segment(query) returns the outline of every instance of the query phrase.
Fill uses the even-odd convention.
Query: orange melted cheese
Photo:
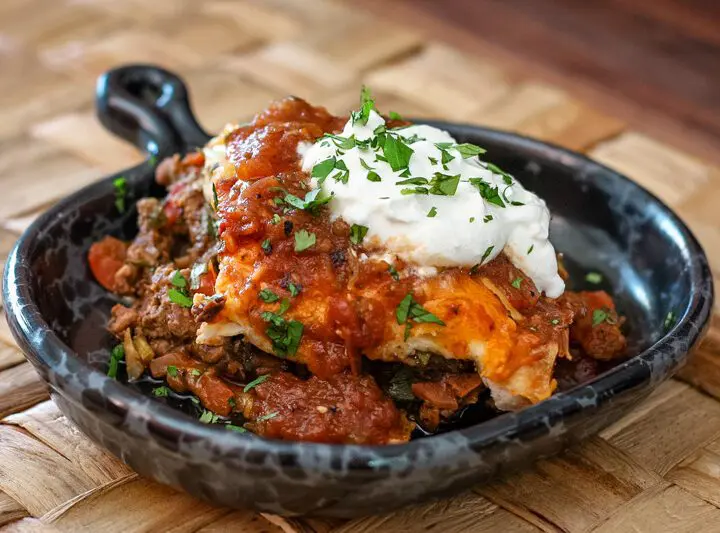
[[[331,221],[325,208],[314,214],[293,208],[280,201],[288,192],[302,198],[307,193],[309,177],[299,169],[298,142],[313,142],[325,132],[338,131],[345,121],[295,98],[277,103],[250,124],[233,131],[225,140],[229,162],[213,175],[218,197],[219,232],[222,245],[215,291],[226,298],[224,309],[211,322],[201,327],[199,341],[212,343],[215,336],[240,334],[263,351],[273,353],[273,344],[266,334],[268,323],[261,314],[266,311],[278,313],[283,298],[291,304],[282,318],[303,323],[303,336],[293,359],[307,365],[313,374],[327,378],[348,368],[358,372],[361,353],[371,359],[416,363],[412,356],[419,351],[435,353],[450,359],[472,359],[488,384],[502,386],[507,393],[534,402],[548,397],[553,391],[552,371],[561,332],[550,328],[527,330],[510,317],[506,305],[478,277],[463,269],[448,269],[429,277],[420,277],[397,261],[394,265],[402,274],[399,280],[394,279],[385,260],[377,259],[384,250],[366,250],[349,242],[349,226],[340,220]],[[446,324],[413,323],[405,340],[405,325],[398,324],[395,310],[409,292],[416,301]],[[316,237],[315,245],[303,251],[295,252],[295,234],[303,229]],[[266,288],[281,298],[275,302],[264,302],[258,294]],[[299,295],[291,295],[290,283],[301,289]]]

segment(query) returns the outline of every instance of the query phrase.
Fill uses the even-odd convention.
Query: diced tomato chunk
[[[96,279],[102,286],[111,291],[116,291],[116,285],[115,276],[117,272],[124,264],[128,245],[125,242],[113,237],[108,236],[93,244],[88,253],[88,259],[92,273]]]

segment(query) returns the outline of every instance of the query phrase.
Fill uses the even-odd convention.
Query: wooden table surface
[[[197,111],[208,130],[218,130],[227,120],[248,118],[273,98],[293,93],[340,113],[355,104],[361,82],[373,88],[381,107],[410,115],[460,120],[518,131],[585,152],[628,175],[664,199],[685,219],[706,247],[716,277],[720,271],[720,173],[712,142],[718,135],[717,95],[702,84],[720,75],[714,50],[720,40],[710,17],[718,4],[693,0],[685,6],[708,6],[707,18],[679,8],[680,0],[656,0],[645,14],[630,0],[586,0],[580,10],[572,0],[469,0],[366,3],[318,0],[1,0],[0,11],[0,251],[5,256],[17,236],[36,215],[63,196],[103,175],[139,162],[143,156],[105,132],[95,120],[92,101],[95,77],[110,67],[129,62],[154,62],[180,73],[189,82]],[[213,507],[139,476],[87,440],[59,412],[42,383],[16,347],[3,320],[0,324],[0,525],[6,531],[246,531],[361,532],[370,531],[525,532],[720,531],[720,319],[716,318],[707,340],[678,378],[663,384],[645,403],[596,437],[562,455],[451,499],[412,507],[386,515],[352,520],[292,519]],[[643,51],[614,40],[634,28],[617,10],[643,21],[642,32],[679,26],[688,38],[686,62],[667,41],[642,33],[635,36]],[[653,48],[675,58],[657,60]],[[656,77],[641,73],[649,64]]]

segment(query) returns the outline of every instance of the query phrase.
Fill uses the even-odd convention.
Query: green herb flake
[[[405,188],[400,191],[402,195],[406,195],[417,194],[428,195],[429,193],[430,192],[428,188],[419,186],[417,187],[409,188]]]
[[[319,187],[308,192],[303,199],[291,194],[287,194],[284,198],[284,202],[296,208],[310,212],[312,214],[316,214],[320,211],[318,209],[332,200],[332,195],[326,196],[320,196],[321,190]]]
[[[368,232],[369,228],[366,226],[355,224],[351,225],[350,240],[354,245],[360,245]]]
[[[460,174],[452,176],[436,172],[430,183],[431,188],[429,192],[436,195],[451,196],[456,193],[460,178]]]
[[[292,282],[289,282],[287,287],[292,297],[296,297],[301,291],[301,287],[297,285]]]
[[[602,308],[593,310],[592,319],[592,327],[595,327],[599,325],[604,322],[611,324],[615,323],[614,322],[610,310],[606,308]]]
[[[113,184],[115,195],[115,207],[119,213],[124,213],[126,210],[127,184],[127,181],[125,177],[119,177],[113,180]]]
[[[592,284],[597,284],[595,285],[602,283],[603,279],[603,277],[600,273],[596,272],[588,272],[585,277],[585,281]]]
[[[256,419],[256,422],[260,422],[269,420],[274,418],[278,416],[280,412],[275,411],[268,414],[264,415],[261,416]]]
[[[295,246],[294,248],[296,252],[301,252],[308,249],[312,247],[316,244],[316,235],[307,231],[303,229],[295,233]]]
[[[527,251],[527,255],[531,254],[533,252],[534,248],[534,244],[530,246]]]
[[[475,217],[470,217],[469,219],[469,223],[474,223],[476,219]]]
[[[400,274],[392,264],[388,264],[388,273],[389,271],[391,277],[396,281],[400,281]]]
[[[436,158],[428,156],[428,159],[432,165],[436,165],[438,164],[438,160]]]
[[[173,365],[168,365],[167,368],[167,374],[172,377],[177,377],[178,375],[178,370],[177,366]]]
[[[481,265],[479,264],[475,264],[469,269],[469,273],[470,275],[474,275],[478,273],[479,270]]]
[[[198,369],[192,369],[190,373],[192,376],[197,377],[201,375],[203,373]]]
[[[369,171],[367,175],[367,180],[373,182],[379,182],[382,180],[381,179],[380,175],[373,171]]]
[[[517,277],[511,282],[511,286],[517,289],[520,289],[523,278],[521,277]]]
[[[663,328],[664,332],[670,331],[677,321],[677,317],[675,311],[671,311],[667,313],[667,314],[663,322]]]
[[[399,325],[405,324],[405,341],[409,336],[412,323],[432,323],[445,326],[445,323],[435,315],[424,308],[414,300],[412,293],[408,293],[396,308],[396,318]]]
[[[504,208],[505,204],[501,197],[497,187],[490,184],[479,178],[470,178],[468,181],[478,190],[482,198],[486,200],[487,202]]]
[[[266,239],[262,241],[261,246],[262,250],[266,253],[264,254],[270,254],[272,251],[272,246],[271,242],[269,238],[266,238]]]
[[[172,285],[178,288],[182,289],[186,289],[188,285],[186,278],[181,274],[179,270],[175,270],[170,280]]]
[[[494,246],[489,246],[485,251],[481,259],[481,264],[485,262],[485,261],[491,254],[494,249]]]
[[[226,424],[228,425],[225,425],[226,430],[235,431],[233,432],[242,433],[246,433],[247,431],[244,427],[231,424]]]
[[[366,86],[363,86],[361,90],[360,105],[360,109],[351,113],[351,119],[353,124],[358,124],[363,125],[367,124],[371,111],[375,109],[375,103],[370,91]]]
[[[410,159],[414,151],[399,138],[388,134],[383,147],[383,153],[393,171],[399,171],[407,167],[408,167]]]
[[[120,361],[124,360],[125,355],[124,348],[122,344],[117,344],[112,350],[110,356],[108,369],[107,376],[113,379],[116,379],[119,365]]]
[[[168,397],[171,392],[170,388],[166,386],[161,386],[154,389],[153,389],[152,393],[154,397]]]
[[[486,223],[487,223],[493,220],[493,215],[489,214],[490,215],[486,215],[483,219],[483,222]]]
[[[186,293],[174,288],[168,289],[168,297],[170,301],[176,304],[186,308],[191,308],[193,304],[192,298]]]
[[[281,222],[281,218],[276,212],[271,219],[271,224],[276,225]]]
[[[550,321],[550,323],[553,325],[558,325],[560,322],[560,320],[556,318],[555,318]]]
[[[388,117],[392,120],[402,121],[403,119],[401,115],[396,112],[392,111],[390,111],[388,115]]]
[[[258,377],[250,382],[243,388],[243,392],[246,393],[262,383],[263,383],[270,378],[270,374],[263,374]]]
[[[334,169],[337,161],[335,157],[330,158],[317,164],[313,167],[311,171],[311,175],[313,178],[317,178],[320,182],[324,181],[327,177]]]
[[[428,185],[429,181],[425,178],[421,177],[417,177],[415,178],[410,178],[402,180],[396,181],[395,185]]]
[[[270,324],[266,330],[266,334],[272,343],[275,354],[281,357],[291,356],[295,354],[301,340],[304,328],[302,323],[294,320],[287,321],[279,314],[268,312],[263,312],[260,317]]]
[[[436,207],[433,206],[427,214],[426,216],[430,218],[432,218],[436,216],[437,215],[437,211]]]
[[[288,298],[283,298],[280,303],[280,307],[279,307],[277,312],[279,315],[283,315],[289,308],[290,306],[290,302]]]
[[[211,424],[217,423],[218,419],[219,419],[218,415],[217,415],[212,412],[208,410],[204,410],[200,417],[199,418],[200,423]]]
[[[258,296],[263,302],[268,303],[272,303],[279,300],[279,296],[272,291],[268,289],[262,289],[258,294]]]
[[[462,143],[464,144],[459,144],[454,147],[461,155],[465,159],[477,156],[486,153],[486,150],[480,147],[473,144],[467,143]]]

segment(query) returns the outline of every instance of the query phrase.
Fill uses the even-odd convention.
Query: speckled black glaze
[[[460,139],[487,147],[489,158],[515,174],[525,185],[545,198],[553,213],[552,240],[578,272],[591,269],[602,272],[630,324],[630,343],[636,356],[594,380],[520,412],[504,414],[479,425],[396,446],[374,447],[321,445],[268,440],[204,424],[104,376],[110,340],[103,328],[114,299],[93,281],[84,258],[90,243],[109,233],[129,239],[135,230],[135,211],[119,216],[113,206],[113,177],[125,175],[133,198],[163,193],[154,187],[150,162],[108,177],[63,200],[30,226],[8,258],[3,289],[10,325],[18,342],[39,373],[49,384],[61,410],[92,438],[142,474],[219,504],[290,515],[305,513],[341,517],[380,512],[423,499],[451,495],[492,476],[553,453],[617,420],[681,365],[707,325],[712,303],[712,282],[704,252],[682,222],[656,198],[630,180],[578,154],[509,133],[462,125],[435,123]],[[130,67],[114,71],[100,80],[98,90],[99,115],[106,126],[159,158],[203,144],[207,136],[191,117],[183,84],[168,72],[148,67]],[[663,319],[671,310],[679,318],[667,335],[663,331]]]

